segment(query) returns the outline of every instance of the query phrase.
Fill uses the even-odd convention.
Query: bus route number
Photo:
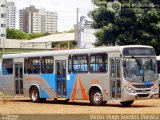
[[[91,84],[99,84],[99,80],[97,80],[93,79],[92,81],[91,79]]]

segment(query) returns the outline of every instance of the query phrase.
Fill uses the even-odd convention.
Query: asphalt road
[[[87,101],[70,101],[67,103],[61,103],[50,100],[48,100],[44,103],[32,103],[29,98],[18,97],[14,98],[8,97],[1,97],[0,100],[0,114],[44,114],[160,114],[160,99],[141,100],[137,100],[129,107],[123,107],[120,103],[116,102],[109,102],[104,106],[91,106],[89,102]]]

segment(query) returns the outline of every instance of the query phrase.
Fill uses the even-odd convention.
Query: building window
[[[53,69],[54,67],[53,66],[54,62],[53,57],[42,57],[41,62],[41,73],[46,74],[53,73]]]
[[[1,27],[6,27],[6,25],[5,24],[1,24]]]
[[[6,7],[6,5],[2,4],[1,7]]]
[[[2,63],[2,74],[5,75],[9,75],[13,74],[13,59],[4,59]]]
[[[90,72],[107,72],[108,66],[108,59],[106,58],[108,58],[107,55],[108,54],[103,53],[105,54],[101,53],[103,54],[91,54],[90,57]]]
[[[2,13],[1,16],[1,18],[5,18],[6,16],[7,15]]]
[[[5,34],[1,34],[1,37],[5,37],[6,35]]]
[[[84,73],[88,72],[88,55],[74,55],[72,58],[73,62],[72,60],[72,66],[73,68],[72,69],[74,73],[79,73],[77,72]]]

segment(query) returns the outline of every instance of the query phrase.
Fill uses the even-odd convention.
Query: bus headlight
[[[124,85],[125,90],[130,93],[135,93],[135,91],[130,85],[126,85],[125,87]]]
[[[158,84],[155,84],[151,89],[152,92],[158,92],[159,86]]]

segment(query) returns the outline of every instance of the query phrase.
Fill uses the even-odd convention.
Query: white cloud
[[[91,10],[93,9],[93,4],[92,6],[91,0],[9,0],[15,2],[17,10],[18,13],[20,8],[21,9],[22,9],[29,6],[30,5],[35,5],[36,8],[40,8],[43,7],[47,9],[45,10],[52,11],[56,11],[58,14],[58,31],[62,31],[72,29],[74,25],[76,22],[76,8],[79,8],[79,16],[82,15],[88,16],[87,15],[87,13]],[[19,21],[19,14],[17,14],[17,22],[15,23],[19,24],[18,19]]]

